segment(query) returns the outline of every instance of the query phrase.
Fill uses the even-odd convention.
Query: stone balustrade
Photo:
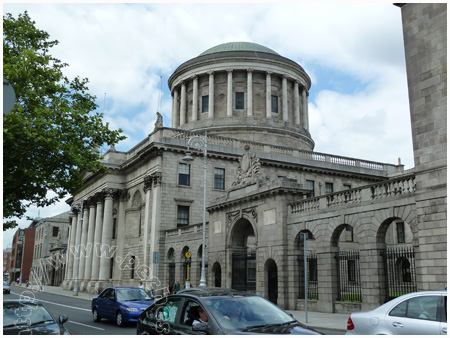
[[[291,213],[296,213],[307,212],[315,210],[324,209],[336,206],[341,206],[345,204],[356,204],[373,200],[387,198],[400,195],[412,194],[416,191],[415,174],[409,174],[404,176],[373,184],[362,187],[337,192],[325,195],[320,197],[310,198],[296,202],[290,204]]]

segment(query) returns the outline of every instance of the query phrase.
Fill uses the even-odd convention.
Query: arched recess
[[[167,284],[171,281],[175,281],[176,275],[175,277],[176,271],[176,265],[175,260],[174,249],[173,248],[169,248],[168,252],[167,250],[167,255],[166,260],[167,258],[167,275],[168,283],[165,284]]]
[[[215,262],[212,267],[212,272],[214,277],[213,286],[216,287],[222,287],[222,271],[221,266],[219,262]]]
[[[385,302],[401,295],[417,291],[417,286],[415,264],[415,248],[418,244],[417,232],[413,231],[413,227],[405,220],[399,217],[389,217],[382,222],[379,227],[377,233],[377,242],[382,250],[383,262],[382,276],[379,278],[385,282],[381,288],[386,291],[381,292],[381,297],[380,302]]]
[[[257,240],[256,234],[253,226],[250,221],[245,218],[241,218],[235,223],[230,232],[229,245],[232,260],[231,273],[232,288],[238,290],[256,292],[256,262]]]
[[[266,298],[273,303],[277,305],[278,293],[278,271],[276,262],[272,259],[268,259],[264,266],[264,277],[265,281],[264,284],[265,288],[264,293]]]
[[[318,270],[315,238],[313,234],[310,230],[305,229],[300,231],[296,236],[294,240],[294,253],[297,258],[297,263],[294,270],[295,278],[297,282],[294,286],[296,299],[305,299],[305,293],[309,300],[318,300]],[[305,255],[304,236],[306,236],[306,257]],[[305,283],[305,270],[306,272],[306,277],[307,283]],[[307,289],[305,292],[305,285],[307,285]],[[305,263],[305,256],[306,258],[306,266]]]
[[[336,227],[331,236],[331,246],[336,254],[332,266],[332,275],[336,277],[335,289],[333,289],[333,298],[340,302],[346,302],[354,304],[362,302],[362,293],[361,270],[359,244],[354,232],[354,227],[349,224],[341,224]]]

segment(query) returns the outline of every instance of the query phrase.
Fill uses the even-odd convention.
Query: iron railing
[[[361,303],[362,302],[360,269],[360,258],[359,251],[355,250],[351,250],[349,251],[340,251],[335,257],[337,261],[338,273],[338,288],[337,301]]]
[[[417,291],[416,272],[415,266],[414,249],[411,247],[405,247],[401,248],[390,248],[383,251],[381,253],[384,259],[385,267],[386,284],[388,289],[387,300],[391,300],[401,295]]]
[[[314,252],[308,252],[307,255],[307,283],[307,300],[319,300],[318,285],[317,254]],[[299,299],[305,299],[304,263],[304,256],[300,254],[298,258],[299,268]]]

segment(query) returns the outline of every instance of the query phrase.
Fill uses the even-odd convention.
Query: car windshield
[[[296,321],[295,319],[280,309],[272,303],[261,297],[257,296],[249,296],[251,297],[215,298],[204,300],[204,303],[224,329],[232,330],[235,329],[240,330],[253,327],[268,327],[274,325],[280,325],[289,324]]]
[[[12,303],[4,303],[3,308],[3,324],[4,328],[8,327],[19,326],[24,326],[29,327],[38,324],[51,323],[55,323],[54,319],[46,309],[45,307],[40,304],[35,303],[17,302]]]
[[[117,289],[116,292],[117,297],[117,301],[121,302],[128,301],[152,300],[153,299],[149,293],[143,289]]]

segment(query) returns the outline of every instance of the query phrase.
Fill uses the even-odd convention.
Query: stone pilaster
[[[299,83],[296,81],[295,80],[294,87],[294,109],[295,125],[300,125],[300,104],[299,87]]]
[[[161,210],[161,193],[162,173],[158,172],[152,175],[153,180],[152,197],[152,214],[150,236],[150,247],[152,252],[159,252],[159,235],[160,231],[161,213],[158,211]],[[150,260],[149,266],[151,275],[155,278],[159,278],[155,274],[155,264],[153,264],[153,260]]]
[[[302,123],[302,127],[307,130],[309,129],[308,122],[308,105],[307,92],[306,88],[303,88],[302,93],[302,117],[301,121]]]
[[[195,76],[193,78],[193,94],[192,113],[192,121],[197,121],[198,119],[198,99],[199,101],[198,94],[198,78],[199,77]]]
[[[266,116],[267,118],[271,118],[272,117],[271,100],[271,92],[272,94],[271,85],[271,76],[272,72],[267,72],[266,77]]]
[[[232,69],[228,69],[226,70],[227,72],[227,117],[231,117],[232,115],[233,106],[232,105],[233,100],[232,97],[233,93],[232,78],[232,74],[233,70]]]
[[[85,268],[87,257],[86,247],[89,222],[89,212],[88,203],[85,203],[85,206],[83,212],[82,232],[81,239],[81,246],[79,252],[80,256],[79,273],[79,280],[80,284],[79,291],[83,291],[81,282],[84,280],[85,272]]]
[[[179,110],[179,106],[178,102],[179,98],[178,99],[179,93],[178,95],[178,90],[175,86],[174,90],[173,103],[172,123],[172,125],[173,128],[178,128],[179,124],[180,117]]]
[[[182,82],[181,87],[180,109],[180,126],[184,125],[186,122],[186,86],[185,82]]]
[[[210,71],[208,72],[209,76],[209,109],[208,114],[209,118],[213,118],[214,116],[214,71]]]
[[[84,279],[88,282],[92,277],[92,268],[94,249],[93,251],[94,240],[95,220],[96,214],[95,216],[96,200],[91,198],[89,205],[89,218],[87,242],[87,254],[85,266]]]
[[[253,73],[253,69],[249,68],[248,70],[247,68],[247,116],[253,116],[253,79],[252,75]]]
[[[151,202],[151,191],[153,183],[153,178],[150,174],[144,178],[145,205],[144,223],[143,236],[143,265],[148,267],[148,247],[150,227]]]
[[[284,75],[282,77],[282,103],[283,121],[287,121],[289,120],[288,113],[288,106],[287,87],[287,77],[288,76]]]
[[[119,208],[117,218],[117,252],[115,256],[116,258],[114,264],[114,271],[113,280],[121,280],[121,271],[118,262],[118,258],[124,257],[124,249],[125,227],[125,214],[127,199],[127,191],[122,189],[119,193]]]

